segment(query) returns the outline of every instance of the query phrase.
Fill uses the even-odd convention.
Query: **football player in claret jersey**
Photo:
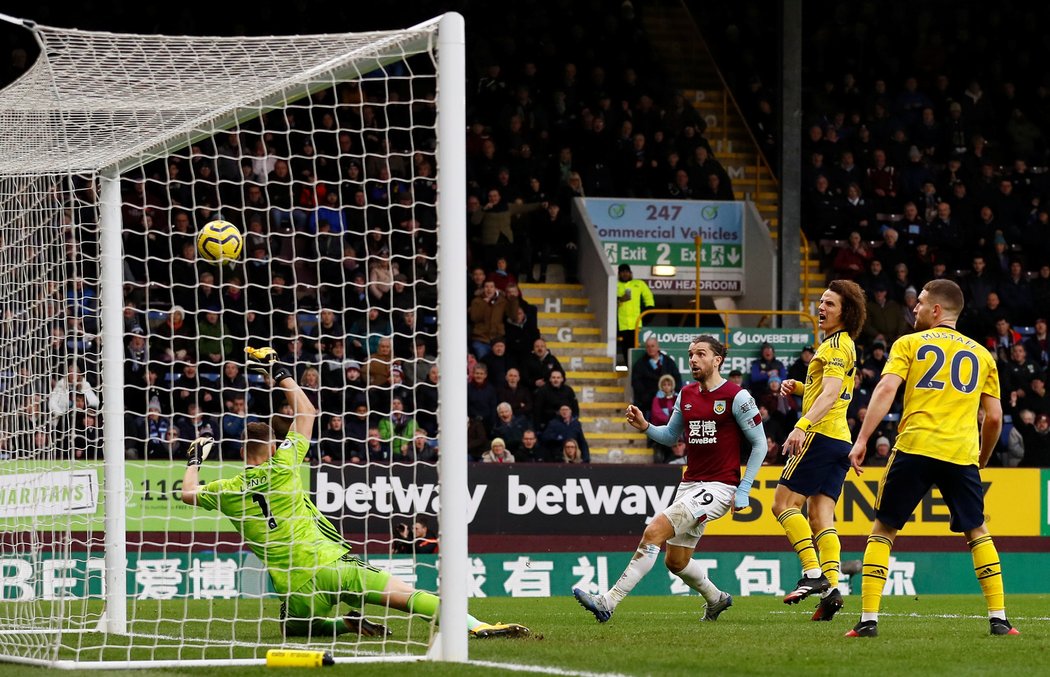
[[[707,523],[749,506],[749,492],[766,453],[765,433],[756,403],[748,392],[719,374],[727,349],[714,337],[702,334],[689,345],[689,364],[695,382],[682,387],[669,421],[665,426],[650,426],[637,406],[629,405],[626,412],[627,423],[657,442],[669,447],[685,432],[687,466],[672,504],[650,521],[632,559],[614,587],[600,595],[578,588],[572,589],[576,599],[601,622],[608,621],[617,606],[652,568],[663,544],[668,544],[664,562],[668,569],[706,599],[703,621],[713,621],[733,603],[732,596],[718,589],[692,555]],[[751,451],[743,477],[740,472],[741,445],[746,441]]]
[[[439,600],[434,594],[413,589],[409,584],[353,556],[341,534],[318,509],[301,483],[300,465],[306,455],[317,412],[288,369],[276,361],[276,352],[270,348],[247,348],[249,370],[269,377],[274,385],[284,390],[295,415],[285,439],[278,445],[271,427],[264,423],[249,423],[242,453],[246,464],[243,474],[199,485],[199,467],[215,443],[211,438],[198,438],[191,446],[188,466],[183,477],[182,500],[187,504],[223,512],[241,534],[250,549],[265,563],[275,591],[285,599],[281,607],[282,628],[287,636],[331,637],[352,631],[365,636],[388,636],[386,627],[366,620],[359,612],[366,603],[386,606],[432,619],[437,615]],[[487,624],[468,615],[468,630],[473,638],[528,636],[528,628],[514,624]],[[338,620],[332,617],[342,602],[350,606],[351,613]]]
[[[889,410],[901,384],[905,384],[904,405],[897,436],[875,502],[875,520],[864,551],[860,620],[847,637],[876,637],[881,596],[887,579],[892,541],[932,486],[937,486],[948,509],[951,531],[964,533],[970,549],[976,576],[986,601],[991,635],[1019,635],[1006,617],[1001,562],[984,518],[984,492],[978,469],[986,466],[999,438],[1002,425],[1000,386],[995,359],[985,348],[956,330],[956,323],[965,302],[958,284],[944,279],[927,282],[914,309],[916,331],[895,341],[849,458],[856,473],[861,475],[868,439]],[[984,423],[978,427],[978,409],[984,412]]]
[[[833,280],[822,295],[818,307],[819,328],[825,336],[808,366],[805,384],[789,379],[782,382],[781,395],[800,395],[803,400],[802,415],[784,442],[783,453],[789,456],[774,495],[773,512],[784,529],[801,563],[802,576],[795,589],[784,597],[784,603],[794,604],[817,592],[822,595],[812,620],[829,621],[844,603],[838,584],[841,545],[834,524],[834,512],[849,466],[851,435],[845,416],[853,394],[856,353],[854,341],[866,321],[865,293],[854,281]],[[808,519],[800,512],[804,504],[807,508]]]

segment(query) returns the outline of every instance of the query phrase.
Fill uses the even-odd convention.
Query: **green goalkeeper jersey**
[[[311,500],[302,483],[299,467],[308,449],[309,439],[291,430],[267,463],[249,467],[242,473],[232,478],[213,481],[204,486],[197,496],[197,505],[210,510],[218,509],[231,520],[250,548],[265,563],[276,591],[285,594],[296,590],[314,578],[317,569],[337,560],[348,552],[349,546]]]

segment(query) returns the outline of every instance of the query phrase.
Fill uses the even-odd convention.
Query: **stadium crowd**
[[[437,322],[433,80],[371,81],[329,89],[151,165],[123,181],[126,454],[130,458],[183,458],[191,440],[210,431],[232,458],[246,422],[281,415],[281,401],[251,392],[240,364],[248,338],[273,343],[322,412],[311,455],[330,463],[432,461],[438,456],[437,380]],[[1013,420],[994,463],[1050,466],[1050,400],[1045,385],[1050,362],[1050,185],[1046,171],[1050,114],[1050,85],[1020,77],[995,78],[973,61],[948,62],[928,43],[886,74],[826,68],[827,78],[807,99],[803,147],[804,232],[818,245],[826,275],[858,280],[870,296],[851,419],[858,426],[893,341],[910,329],[910,313],[923,283],[943,276],[958,280],[966,293],[967,309],[959,328],[998,355],[1004,408]],[[469,81],[468,194],[470,360],[468,378],[468,453],[475,461],[589,461],[576,395],[539,331],[535,307],[523,297],[518,282],[544,281],[553,261],[574,281],[577,241],[570,200],[582,195],[732,200],[732,182],[704,136],[705,122],[680,94],[668,91],[632,5],[604,14],[566,8],[565,18],[538,11],[517,43],[494,8],[476,10],[494,28],[470,50],[476,73]],[[55,437],[78,459],[99,456],[98,271],[93,186],[81,181],[63,217],[71,263],[65,309],[51,330],[55,345],[78,359],[56,361],[50,382],[23,412],[28,421],[75,419]],[[758,400],[768,425],[771,461],[798,414],[798,403],[775,394],[775,385],[813,355],[805,350],[792,366],[763,354],[744,380]],[[243,266],[204,265],[195,255],[194,232],[214,217],[232,221],[246,232]],[[740,97],[751,125],[769,113],[772,96],[754,76]],[[681,384],[667,391],[659,380],[643,411],[658,413]],[[892,419],[875,443],[892,443]]]

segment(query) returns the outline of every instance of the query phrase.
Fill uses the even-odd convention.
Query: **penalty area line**
[[[627,677],[621,673],[601,673],[568,669],[548,666],[471,660],[468,664],[484,667],[517,672],[525,672],[572,677]]]

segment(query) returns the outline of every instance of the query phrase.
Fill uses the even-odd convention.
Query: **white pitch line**
[[[488,667],[496,669],[523,672],[529,672],[570,677],[628,677],[621,673],[601,673],[582,671],[546,666],[471,660],[468,664],[484,667]]]
[[[988,615],[970,614],[929,614],[914,612],[904,613],[880,612],[879,617],[924,618],[963,619],[987,619]],[[1050,621],[1050,617],[1044,616],[1019,616],[1009,615],[1010,621]],[[795,615],[795,612],[778,610],[767,612],[771,615]]]

